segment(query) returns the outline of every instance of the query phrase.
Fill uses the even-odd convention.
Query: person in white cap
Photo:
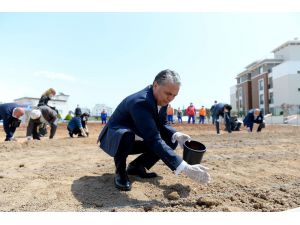
[[[28,140],[34,139],[39,140],[40,140],[40,136],[37,129],[40,124],[45,123],[49,124],[51,128],[49,137],[51,140],[54,136],[56,132],[58,119],[57,116],[57,112],[48,106],[44,105],[43,105],[31,111],[29,123],[27,129],[27,133],[26,135]]]
[[[3,127],[6,134],[6,138],[5,141],[12,141],[16,140],[14,137],[14,133],[15,133],[17,126],[18,128],[21,122],[20,117],[22,117],[25,113],[25,112],[24,108],[20,107],[20,105],[13,103],[7,103],[5,104],[0,104],[0,120],[3,120]]]

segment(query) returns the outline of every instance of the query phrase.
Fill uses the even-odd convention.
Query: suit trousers
[[[114,160],[116,168],[116,173],[124,174],[126,171],[126,160],[128,156],[129,155],[140,154],[142,154],[130,163],[130,164],[134,166],[142,166],[148,169],[148,170],[159,161],[160,158],[153,152],[149,148],[146,143],[145,141],[135,140],[135,134],[130,132],[128,132],[123,135],[121,140],[116,154],[114,158]],[[169,146],[174,150],[175,150],[178,144],[177,142],[173,143],[171,142],[171,138],[167,138],[162,132],[161,136],[168,146]]]

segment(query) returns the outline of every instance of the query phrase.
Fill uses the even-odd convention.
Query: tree
[[[70,120],[72,119],[72,115],[70,113],[66,115],[65,120],[69,121]]]

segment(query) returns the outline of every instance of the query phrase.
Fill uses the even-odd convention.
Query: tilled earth
[[[231,134],[223,133],[217,137],[213,125],[173,125],[177,130],[186,133],[206,145],[207,149],[203,159],[202,164],[210,168],[212,180],[210,184],[206,186],[194,182],[184,175],[175,176],[169,168],[160,161],[150,170],[159,173],[159,177],[152,179],[146,179],[130,176],[133,188],[130,192],[121,192],[115,189],[113,182],[114,174],[114,166],[113,159],[101,150],[96,144],[97,136],[102,128],[101,124],[89,124],[91,134],[89,138],[68,138],[65,125],[60,125],[57,134],[53,140],[44,138],[40,141],[25,141],[25,128],[19,128],[16,133],[19,142],[3,142],[4,134],[1,126],[0,139],[0,211],[137,211],[175,211],[179,212],[186,211],[204,212],[209,211],[282,211],[294,208],[300,207],[300,126],[269,126],[260,133],[247,133],[245,129]],[[182,151],[178,146],[176,152],[182,156]],[[129,156],[129,162],[136,156]]]

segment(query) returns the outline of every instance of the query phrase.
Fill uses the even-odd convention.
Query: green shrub
[[[70,120],[72,119],[72,115],[71,114],[67,114],[65,118],[65,120],[69,121]]]

